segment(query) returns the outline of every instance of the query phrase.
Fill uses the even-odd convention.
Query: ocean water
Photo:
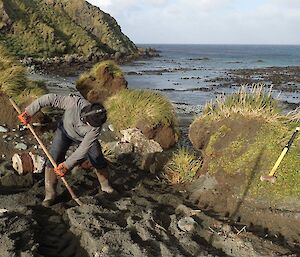
[[[224,75],[227,70],[234,69],[273,67],[300,66],[300,45],[200,45],[139,45],[139,47],[150,47],[155,48],[160,51],[160,57],[153,58],[148,60],[137,61],[131,64],[121,66],[126,74],[126,78],[129,84],[129,88],[150,89],[158,90],[169,98],[174,103],[190,106],[197,106],[201,108],[205,103],[216,98],[217,94],[230,93],[238,89],[234,87],[231,88],[220,85],[216,86],[214,82],[206,82],[211,79]],[[281,100],[293,102],[298,102],[297,97],[288,93],[281,95]],[[209,87],[214,87],[213,90],[204,90]]]

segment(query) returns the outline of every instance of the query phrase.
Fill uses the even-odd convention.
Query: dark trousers
[[[81,142],[70,137],[65,130],[62,122],[60,122],[56,131],[53,142],[52,143],[50,152],[57,165],[65,161],[65,156],[70,146],[73,144],[79,145]],[[93,166],[97,169],[101,169],[106,168],[107,164],[107,163],[102,153],[101,145],[100,144],[98,140],[95,140],[84,159],[80,160],[78,160],[78,164],[82,162],[86,159],[88,158]],[[50,161],[48,159],[47,164],[48,167],[53,167]]]

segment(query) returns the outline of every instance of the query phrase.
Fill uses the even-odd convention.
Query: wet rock
[[[114,130],[114,128],[112,124],[111,124],[109,125],[108,126],[109,130],[113,132]]]
[[[183,215],[181,216],[189,217],[197,214],[201,212],[201,210],[193,210],[193,209],[186,206],[187,205],[180,204],[180,206],[179,204],[175,210],[175,213],[178,215]]]
[[[1,217],[0,215],[0,230],[1,234],[0,241],[1,257],[16,257],[14,256],[30,257],[37,256],[37,244],[34,239],[35,235],[34,233],[35,229],[36,223],[31,217],[20,213],[14,212],[10,212],[6,215],[9,215],[9,219],[7,216]]]
[[[117,157],[123,154],[128,154],[133,152],[134,150],[134,145],[132,143],[126,142],[112,142],[107,144],[109,149],[113,152],[116,156]]]
[[[9,174],[14,172],[11,170],[10,169],[10,163],[7,161],[1,161],[0,164],[0,177],[6,175],[4,174]],[[6,158],[4,157],[6,156],[2,157],[2,158]]]
[[[0,209],[0,218],[6,216],[8,214],[8,210],[6,209]]]
[[[5,175],[0,178],[0,182],[2,186],[7,187],[31,187],[33,184],[33,178],[31,173],[26,174],[28,175],[22,176],[16,175],[15,173],[11,172],[7,172]]]
[[[143,154],[154,153],[163,151],[162,147],[157,142],[153,140],[149,140],[149,139],[145,137],[141,131],[135,128],[131,128],[126,130],[122,130],[121,133],[123,137],[120,142],[129,142],[133,144],[135,148],[135,152]]]
[[[195,220],[193,218],[189,217],[184,217],[186,218],[183,218],[179,220],[177,226],[178,224],[179,229],[183,230],[181,231],[189,232],[193,230],[195,228],[196,224]]]
[[[137,122],[137,123],[136,127],[147,137],[145,138],[156,140],[154,141],[158,142],[163,149],[168,149],[176,144],[176,137],[174,129],[172,126],[161,126],[155,127],[149,126],[149,124],[146,120],[142,119]]]
[[[15,147],[16,149],[21,150],[25,150],[29,147],[25,144],[23,143],[18,143]]]
[[[8,129],[2,126],[0,126],[0,133],[4,133],[8,132]]]

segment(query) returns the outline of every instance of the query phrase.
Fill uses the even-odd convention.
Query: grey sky
[[[103,10],[111,14],[118,22],[122,28],[122,31],[132,39],[136,43],[184,43],[243,44],[300,44],[300,0],[87,0],[91,3],[99,7]]]

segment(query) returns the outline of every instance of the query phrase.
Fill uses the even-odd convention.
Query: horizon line
[[[291,43],[280,44],[278,43],[251,43],[253,44],[245,43],[135,43],[133,44],[140,45],[237,45],[254,46],[291,46],[300,46],[300,43],[295,44]]]

